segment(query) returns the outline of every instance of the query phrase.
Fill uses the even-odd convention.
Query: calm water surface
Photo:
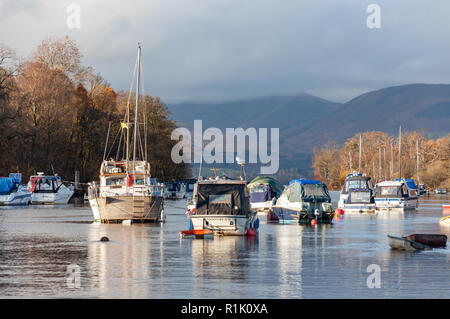
[[[450,249],[435,249],[431,251],[411,253],[392,251],[388,244],[386,234],[401,235],[412,233],[442,233],[450,237],[450,228],[438,225],[443,203],[450,203],[449,196],[421,198],[419,210],[413,213],[391,212],[376,216],[346,216],[330,225],[305,226],[301,225],[283,225],[266,223],[265,217],[261,217],[260,233],[257,238],[235,237],[221,237],[210,240],[188,240],[179,238],[179,231],[188,227],[183,200],[166,201],[167,223],[154,225],[93,225],[89,206],[77,207],[71,205],[55,207],[0,208],[0,297],[63,298],[450,298]],[[368,275],[367,266],[377,263],[381,270],[381,288],[368,288],[366,283]],[[79,265],[81,273],[81,288],[70,288],[67,284],[67,267],[72,264]],[[111,242],[99,242],[101,236],[108,236]],[[336,202],[339,193],[335,192],[331,195]]]

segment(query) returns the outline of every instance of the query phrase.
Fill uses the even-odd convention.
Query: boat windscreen
[[[303,191],[303,196],[306,198],[329,197],[328,193],[325,188],[323,184],[305,184],[307,185],[302,185]]]
[[[348,180],[345,182],[344,189],[344,193],[348,193],[350,189],[368,189],[370,188],[367,180],[358,179],[354,179],[352,180]]]
[[[243,184],[238,185],[226,184],[202,184],[197,185],[196,200],[197,204],[196,207],[195,214],[205,214],[209,215],[213,214],[218,215],[242,215],[247,213],[249,209],[249,205],[248,194],[246,190],[246,186]]]
[[[377,186],[376,196],[379,197],[397,197],[399,193],[401,195],[400,186],[379,186],[378,188]]]
[[[372,202],[371,193],[370,191],[358,191],[354,192],[350,192],[348,202],[351,203],[370,203]]]

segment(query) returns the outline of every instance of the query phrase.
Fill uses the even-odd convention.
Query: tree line
[[[355,134],[342,145],[329,141],[324,147],[314,150],[313,163],[314,177],[323,181],[332,189],[340,189],[349,173],[360,170],[360,172],[370,176],[374,182],[399,178],[414,178],[416,182],[422,183],[429,189],[440,187],[450,188],[450,134],[441,138],[427,138],[423,132],[407,132],[402,134],[401,140],[396,136],[391,136],[381,131],[372,131]],[[359,159],[360,134],[362,142],[361,167]]]
[[[119,154],[113,149],[119,145],[118,133],[123,129],[120,123],[123,119],[128,103],[132,105],[128,98],[130,92],[121,91],[115,92],[107,81],[91,67],[86,67],[81,64],[82,55],[76,42],[68,37],[63,38],[48,38],[42,41],[29,59],[18,58],[13,49],[0,45],[0,150],[0,176],[4,176],[11,172],[20,172],[26,177],[40,171],[50,174],[57,173],[65,180],[74,181],[74,172],[78,169],[82,183],[98,179],[100,165],[104,155],[115,157]],[[150,163],[153,176],[161,180],[173,180],[185,178],[190,175],[190,169],[184,164],[175,164],[171,159],[171,150],[176,141],[171,141],[171,132],[176,126],[167,107],[160,98],[146,95],[141,98],[147,125],[146,136],[148,143],[147,158]],[[105,147],[108,130],[110,131],[106,155]],[[134,109],[130,107],[130,118],[133,118]]]

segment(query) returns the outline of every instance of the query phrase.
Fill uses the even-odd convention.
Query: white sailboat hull
[[[191,215],[190,217],[194,230],[198,230],[207,229],[211,230],[217,235],[223,235],[227,236],[232,235],[237,235],[241,236],[246,235],[248,229],[250,229],[257,218],[256,213],[253,212],[246,215]]]

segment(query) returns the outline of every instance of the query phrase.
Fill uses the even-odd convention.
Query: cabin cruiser
[[[446,188],[436,188],[435,190],[435,194],[447,194],[447,192]]]
[[[31,192],[23,185],[21,185],[21,173],[12,173],[7,177],[0,177],[0,206],[5,205],[26,205],[31,203]]]
[[[418,205],[417,187],[416,188],[413,180],[407,179],[398,179],[394,181],[386,181],[378,183],[376,189],[375,202],[377,210],[394,209],[416,209]]]
[[[61,177],[57,175],[46,175],[42,172],[38,172],[38,175],[29,176],[31,177],[27,185],[27,189],[32,193],[31,198],[31,204],[47,204],[51,205],[58,204],[67,204],[74,193],[73,185],[68,187],[64,185]]]
[[[299,179],[295,179],[290,182],[276,202],[272,209],[279,219],[280,223],[310,223],[313,219],[320,223],[331,223],[334,216],[334,213],[331,202],[331,198],[326,185],[317,180]]]
[[[186,184],[185,184],[181,182],[170,182],[164,184],[164,198],[169,199],[181,199],[185,198],[186,194]]]
[[[274,178],[267,176],[258,176],[251,181],[247,186],[250,192],[250,200],[251,208],[259,213],[267,214],[267,220],[278,220],[278,218],[274,212],[273,214],[272,207],[276,202],[276,201],[281,195],[284,189],[284,186],[276,181]]]
[[[256,233],[259,226],[259,220],[255,211],[251,210],[250,206],[249,195],[245,180],[233,180],[226,177],[218,177],[203,180],[199,179],[195,185],[192,202],[188,206],[188,214],[191,224],[191,229],[196,230],[207,229],[213,231],[215,235],[248,235],[252,232]]]
[[[348,175],[345,181],[342,189],[340,195],[339,203],[338,204],[338,208],[345,210],[345,204],[349,195],[350,189],[364,189],[371,192],[372,197],[373,195],[373,187],[371,182],[371,178],[360,173],[355,172]]]

